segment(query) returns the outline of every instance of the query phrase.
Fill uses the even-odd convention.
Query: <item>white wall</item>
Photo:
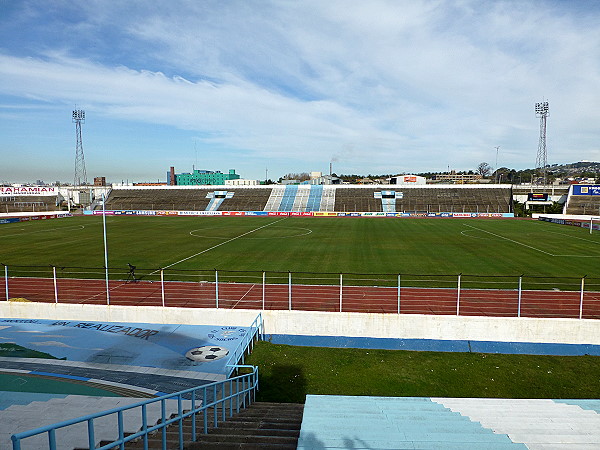
[[[600,345],[600,320],[474,317],[353,313],[337,313],[302,311],[264,311],[265,334],[276,334],[363,337],[409,339],[469,340],[509,342],[588,344]],[[249,326],[260,311],[252,310],[236,310],[193,308],[175,308],[124,306],[79,305],[10,302],[1,301],[0,306],[0,315],[5,318],[30,318],[91,321],[213,325],[228,325]]]

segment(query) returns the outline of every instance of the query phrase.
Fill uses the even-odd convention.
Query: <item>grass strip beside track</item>
[[[553,356],[401,351],[367,349],[304,347],[272,344],[267,342],[258,342],[246,363],[259,366],[260,387],[259,400],[266,401],[303,403],[306,394],[341,395],[504,398],[600,398],[600,356]]]

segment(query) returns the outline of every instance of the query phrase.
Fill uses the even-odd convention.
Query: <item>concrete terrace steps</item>
[[[306,407],[297,449],[303,450],[328,448],[381,449],[406,448],[480,448],[493,449],[526,448],[522,445],[513,443],[506,434],[496,433],[441,405],[426,398],[402,398],[318,396],[308,395],[306,402]]]
[[[506,433],[513,442],[521,442],[533,449],[566,449],[577,448],[596,449],[600,448],[600,415],[594,409],[597,405],[597,401],[567,401],[544,399],[431,399],[449,408],[464,415],[497,433]],[[584,409],[576,403],[590,408]]]
[[[304,405],[296,404],[257,402],[225,422],[220,422],[218,428],[211,428],[208,434],[199,436],[198,441],[186,444],[186,449],[257,449],[262,448],[295,449],[297,445],[303,413]]]
[[[0,423],[0,448],[10,448],[11,444],[10,436],[13,434],[103,411],[136,403],[148,399],[144,398],[105,397],[70,395],[63,398],[56,398],[46,401],[35,401],[25,405],[14,405],[2,411],[2,419]],[[58,449],[88,448],[87,422],[83,422],[56,431]],[[112,441],[118,437],[117,416],[115,414],[94,420],[96,445],[104,441]],[[141,408],[124,411],[123,418],[125,434],[131,434],[140,430],[142,425]],[[48,444],[47,433],[31,437],[22,441],[21,449],[29,449],[46,448]],[[156,424],[161,418],[161,408],[160,401],[147,406],[147,416],[149,424]],[[167,417],[177,411],[177,400],[167,400],[166,405]],[[184,406],[189,407],[189,401],[184,401]]]

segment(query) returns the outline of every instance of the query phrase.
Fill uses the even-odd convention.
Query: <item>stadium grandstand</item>
[[[572,185],[564,209],[564,214],[571,215],[600,215],[600,186],[588,185]]]
[[[512,190],[510,186],[405,186],[401,187],[388,185],[375,186],[345,185],[289,185],[283,186],[242,186],[190,187],[140,186],[114,186],[107,200],[106,208],[110,210],[162,210],[185,211],[267,211],[290,212],[373,212],[423,214],[434,213],[512,213]]]
[[[56,211],[61,199],[57,189],[53,187],[2,187],[0,190],[0,213],[8,214],[13,213],[35,213],[51,211]]]

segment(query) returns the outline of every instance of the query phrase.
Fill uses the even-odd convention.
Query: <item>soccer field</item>
[[[140,268],[202,269],[348,273],[393,273],[447,275],[460,273],[474,275],[520,275],[600,277],[600,236],[584,229],[526,220],[347,218],[241,217],[110,217],[106,219],[108,243],[109,267],[122,268],[130,263]],[[12,266],[25,265],[71,267],[104,267],[102,216],[85,216],[57,220],[35,221],[0,226],[0,263]]]

